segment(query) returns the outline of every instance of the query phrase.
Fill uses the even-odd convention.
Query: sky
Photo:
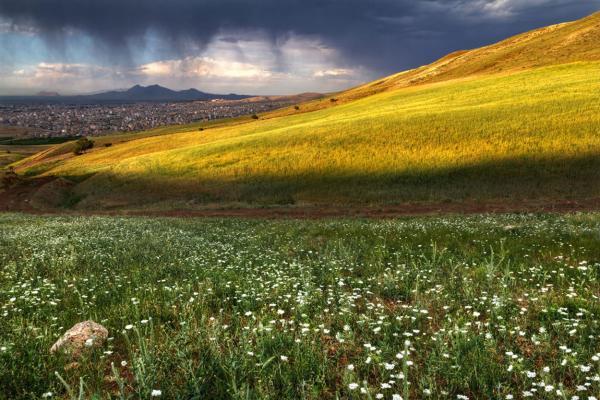
[[[127,88],[136,84],[158,84],[175,89],[195,88],[211,93],[282,94],[336,91],[394,73],[429,63],[452,51],[479,47],[531,29],[580,18],[600,10],[600,0],[0,0],[0,95],[32,94],[42,90],[70,94]]]

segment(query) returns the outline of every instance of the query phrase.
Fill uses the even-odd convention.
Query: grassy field
[[[14,164],[20,160],[27,158],[43,150],[50,146],[28,145],[19,143],[14,145],[7,145],[27,137],[29,133],[27,128],[9,126],[0,124],[0,176],[1,178],[3,166],[4,167],[11,164]]]
[[[0,149],[0,168],[11,164],[23,158],[25,158],[20,154],[16,154],[9,150],[7,151],[3,149]]]
[[[0,168],[4,167],[11,164],[16,164],[20,160],[25,159],[43,151],[51,147],[47,145],[4,145],[0,144]]]
[[[587,198],[600,196],[600,88],[600,63],[574,63],[507,75],[439,83],[377,94],[357,101],[309,113],[213,127],[200,131],[196,127],[187,131],[113,144],[110,148],[100,148],[82,156],[57,159],[50,157],[20,171],[26,174],[63,176],[80,183],[74,189],[78,208],[142,207],[173,208],[215,203],[274,204],[305,204],[337,202],[348,204],[366,204],[475,199]]]
[[[600,392],[600,235],[600,214],[530,215],[417,218],[382,221],[344,220],[318,221],[202,220],[178,219],[42,217],[2,214],[0,224],[0,399],[36,399],[49,392],[56,398],[150,398],[152,391],[160,391],[163,398],[302,399],[411,399],[438,398],[503,399],[507,398],[588,399]],[[110,338],[105,347],[91,351],[75,368],[66,357],[49,354],[49,347],[69,326],[88,318],[107,326]]]

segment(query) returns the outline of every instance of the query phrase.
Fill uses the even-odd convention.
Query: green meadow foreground
[[[473,399],[592,399],[600,393],[600,214],[429,217],[379,221],[354,220],[276,221],[251,220],[47,217],[0,214],[0,399],[69,398],[102,398],[261,399],[420,399],[424,398]],[[110,340],[100,348],[91,348],[75,366],[66,355],[50,355],[49,348],[72,324],[91,319],[106,326]]]
[[[184,210],[212,207],[247,207],[279,205],[307,206],[328,204],[365,205],[403,204],[412,202],[481,201],[542,201],[600,199],[600,39],[600,12],[578,21],[542,28],[478,49],[453,53],[432,64],[395,75],[325,98],[266,114],[255,120],[249,117],[184,127],[169,127],[138,134],[96,138],[97,146],[85,155],[73,156],[73,143],[63,144],[14,164],[17,173],[44,183],[56,176],[61,183],[51,183],[31,195],[31,204],[41,208],[63,208],[83,210]]]

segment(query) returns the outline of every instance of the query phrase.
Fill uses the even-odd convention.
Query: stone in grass
[[[78,323],[70,329],[51,347],[50,352],[53,353],[62,352],[70,355],[74,358],[80,357],[85,350],[95,347],[102,347],[108,336],[108,330],[103,326],[91,320]]]

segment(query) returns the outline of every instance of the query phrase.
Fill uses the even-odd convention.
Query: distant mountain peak
[[[57,92],[53,91],[41,91],[37,93],[36,96],[45,97],[56,97],[61,95]]]
[[[22,96],[24,100],[30,98],[38,102],[57,103],[89,104],[100,103],[112,103],[161,102],[198,101],[207,101],[216,99],[231,100],[238,100],[250,98],[255,96],[248,95],[228,94],[215,94],[203,92],[193,88],[182,90],[173,90],[162,86],[158,84],[154,84],[147,86],[137,84],[128,88],[108,90],[85,94],[77,95],[66,95],[62,96],[58,93],[53,91],[41,91],[32,96]],[[21,96],[6,96],[9,98],[20,98]]]
[[[113,91],[95,94],[91,97],[95,100],[124,101],[130,102],[135,101],[183,101],[206,100],[218,99],[237,100],[252,97],[251,96],[232,94],[223,95],[206,93],[193,88],[177,91],[162,86],[158,84],[154,84],[146,86],[137,84],[124,91]]]

